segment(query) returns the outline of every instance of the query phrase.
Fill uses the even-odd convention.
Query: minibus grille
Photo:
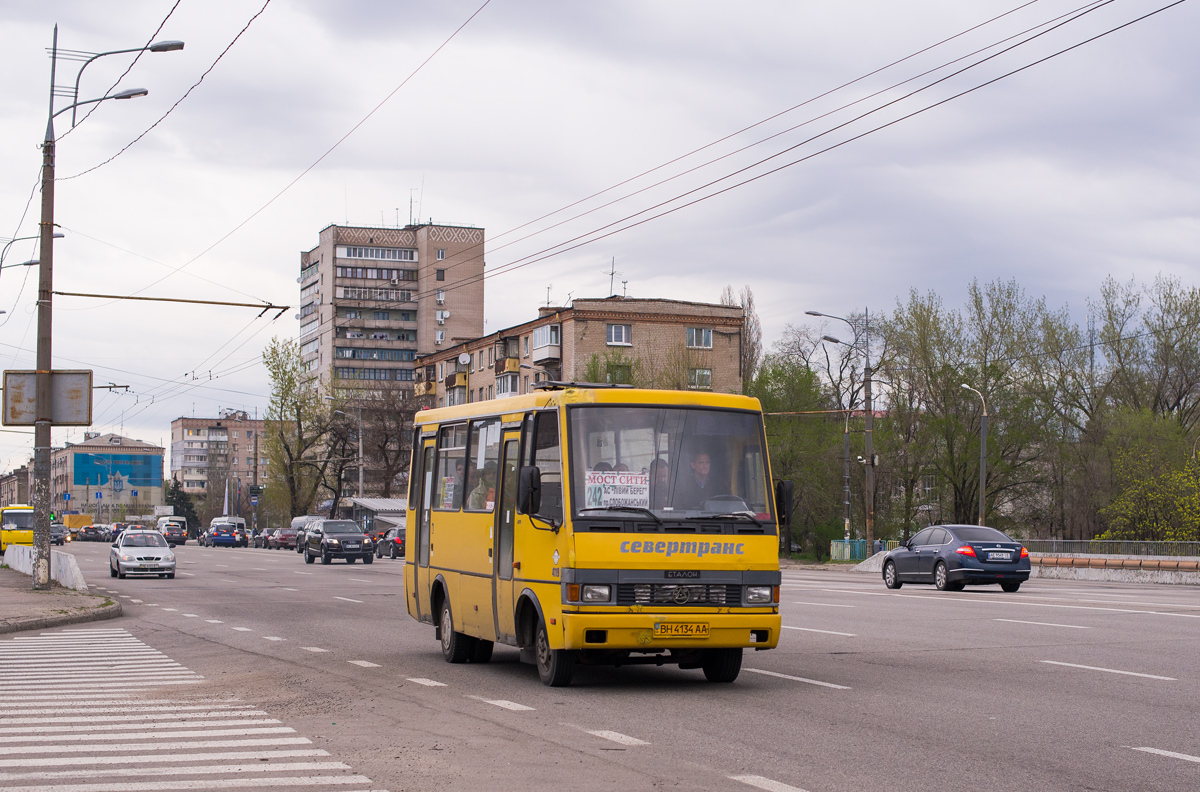
[[[694,606],[740,604],[740,586],[725,584],[672,584],[628,583],[618,585],[617,602],[622,605],[671,605]]]

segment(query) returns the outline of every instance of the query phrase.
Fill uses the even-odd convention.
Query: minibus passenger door
[[[430,551],[430,513],[433,495],[434,479],[434,439],[428,439],[424,448],[421,470],[422,476],[417,529],[416,557],[417,563],[412,566],[414,578],[413,590],[416,594],[418,619],[432,623],[433,617],[431,604],[429,599],[431,582],[429,569]]]
[[[516,636],[514,607],[513,572],[513,541],[517,502],[517,483],[519,472],[519,436],[517,432],[505,433],[501,466],[500,496],[495,516],[495,572],[493,582],[493,596],[496,630],[499,641],[514,640]]]

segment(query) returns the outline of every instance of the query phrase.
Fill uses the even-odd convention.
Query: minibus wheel
[[[450,606],[448,598],[443,601],[440,622],[441,646],[444,658],[448,663],[465,663],[470,658],[472,647],[472,639],[467,635],[454,631]]]
[[[572,677],[575,660],[575,654],[569,650],[554,650],[549,647],[548,636],[544,620],[539,620],[536,632],[535,643],[536,661],[539,677],[545,685],[553,687],[569,686]]]
[[[737,679],[740,672],[742,661],[742,648],[726,648],[705,650],[701,666],[707,680],[716,683],[730,683]]]

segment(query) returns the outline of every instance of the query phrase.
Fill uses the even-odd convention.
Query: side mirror
[[[788,525],[791,521],[791,512],[793,500],[793,482],[789,480],[780,480],[775,482],[775,504],[779,523],[783,525]]]
[[[522,514],[537,514],[540,510],[541,492],[540,469],[535,466],[524,466],[520,468],[518,487],[518,512]]]
[[[114,542],[111,545],[111,547],[116,548],[118,547],[118,543]]]

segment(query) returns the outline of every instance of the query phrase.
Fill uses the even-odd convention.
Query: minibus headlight
[[[771,586],[750,586],[746,588],[745,600],[747,603],[762,604],[772,603],[773,597],[773,590]]]
[[[581,592],[581,600],[584,602],[607,602],[610,600],[611,588],[609,585],[583,585]]]

